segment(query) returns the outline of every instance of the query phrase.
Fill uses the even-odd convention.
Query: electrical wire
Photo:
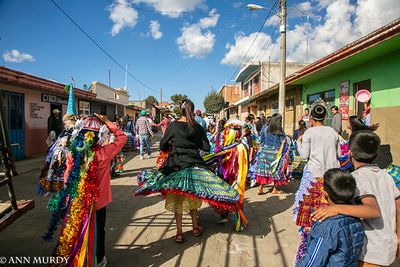
[[[109,58],[118,66],[131,77],[139,83],[146,88],[158,93],[161,92],[149,86],[128,71],[126,71],[125,67],[121,64],[109,53],[96,41],[73,19],[53,0],[49,0],[73,23],[93,44],[94,44]]]
[[[272,8],[268,13],[267,17],[266,18],[261,26],[252,42],[247,51],[245,55],[242,59],[240,63],[237,67],[230,80],[234,80],[233,79],[237,73],[239,71],[242,64],[246,58],[248,54],[255,42],[261,32],[264,27],[264,26],[269,18],[271,16],[272,12],[271,10],[273,9],[274,9],[278,1],[276,0]]]

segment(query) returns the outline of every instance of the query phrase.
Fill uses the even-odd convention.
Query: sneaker
[[[104,256],[101,262],[97,264],[97,267],[106,267],[107,266],[107,262],[108,262],[106,257]]]
[[[140,156],[140,160],[143,160],[143,156],[141,154]]]
[[[146,155],[146,158],[149,159],[151,158],[151,153],[150,155]]]
[[[251,180],[250,186],[251,188],[256,186],[257,184],[256,180]]]

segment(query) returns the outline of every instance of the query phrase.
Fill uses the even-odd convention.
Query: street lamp
[[[274,13],[281,18],[281,22],[280,29],[281,35],[280,58],[280,71],[279,96],[279,103],[278,101],[279,112],[282,116],[283,129],[285,130],[285,87],[286,65],[286,0],[280,0],[281,9],[281,13],[280,15],[268,8],[254,4],[248,4],[247,9],[251,11],[260,10],[267,10]]]

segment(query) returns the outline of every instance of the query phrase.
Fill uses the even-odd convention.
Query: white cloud
[[[110,14],[109,18],[113,21],[114,24],[111,31],[112,36],[114,36],[118,34],[124,27],[132,28],[136,25],[138,18],[138,12],[130,6],[126,0],[116,0],[109,8]]]
[[[249,51],[244,61],[242,62],[255,61],[266,60],[270,54],[269,52],[272,47],[271,46],[271,37],[264,33],[260,33],[252,46],[250,50],[249,49],[258,32],[253,32],[247,36],[240,34],[235,36],[235,44],[227,44],[226,47],[229,50],[221,61],[221,64],[236,66],[240,64],[243,58],[246,54],[248,50]],[[270,44],[270,45],[265,46],[265,44]]]
[[[4,60],[7,62],[22,63],[20,62],[28,61],[32,62],[35,61],[34,57],[31,55],[26,53],[20,52],[17,50],[12,50],[10,51],[5,51],[3,55]]]
[[[219,14],[217,14],[215,8],[209,12],[209,17],[201,18],[198,23],[193,24],[184,26],[181,29],[182,33],[180,37],[178,37],[176,41],[178,45],[180,51],[185,55],[191,58],[192,57],[202,58],[212,51],[215,43],[215,35],[207,28],[215,27],[217,23],[219,18]]]
[[[151,35],[155,40],[160,39],[163,35],[162,31],[161,33],[160,30],[160,23],[157,21],[152,20],[151,22],[150,20],[150,24],[149,26]]]
[[[398,18],[400,13],[400,0],[358,0],[358,2],[353,4],[350,0],[313,0],[318,3],[318,7],[314,10],[326,14],[321,18],[319,15],[311,14],[313,25],[306,22],[299,23],[287,31],[287,61],[305,62],[307,57],[306,52],[306,44],[308,38],[308,62],[311,62],[329,54],[357,39]],[[227,44],[227,51],[224,57],[221,61],[221,64],[234,65],[238,65],[246,53],[256,33],[253,33],[247,36],[236,35],[234,44]],[[266,34],[260,34],[249,53],[248,57],[244,62],[251,60],[266,60],[262,53],[257,57],[260,53],[261,48],[268,40]],[[272,46],[274,50],[268,51],[271,47],[270,45],[263,49],[267,51],[264,55],[271,55],[271,59],[275,60],[279,60],[279,49],[280,39],[278,38]],[[312,13],[313,9],[308,2],[304,2],[297,5],[295,9],[301,9],[302,11]],[[270,24],[274,21],[271,19]]]
[[[201,18],[198,24],[202,29],[211,28],[209,27],[214,27],[217,25],[218,21],[220,15],[218,13],[217,15],[216,9],[214,9],[209,12],[209,17]]]
[[[205,0],[134,0],[131,2],[136,3],[144,3],[151,6],[157,11],[164,15],[174,18],[176,18],[180,16],[182,14],[178,12],[183,12],[194,11],[194,10],[199,7],[203,9]]]
[[[400,17],[400,0],[358,0],[356,8],[356,13],[355,26],[357,30],[361,35],[365,35],[371,32],[377,28],[386,24]]]

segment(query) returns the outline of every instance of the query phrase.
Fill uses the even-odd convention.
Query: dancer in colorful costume
[[[64,175],[67,155],[69,152],[69,143],[73,128],[76,122],[76,108],[73,87],[72,85],[66,85],[65,90],[69,92],[67,111],[63,118],[63,122],[65,127],[64,131],[57,137],[55,141],[50,147],[43,167],[42,167],[37,186],[37,191],[39,195],[44,195],[50,192],[51,193],[57,192],[63,189],[64,185]]]
[[[242,210],[245,189],[248,171],[248,152],[247,148],[243,142],[242,135],[242,126],[240,120],[231,120],[226,123],[224,128],[217,137],[217,142],[214,152],[203,157],[203,158],[214,172],[214,173],[220,177],[230,185],[238,192],[240,196],[238,204],[238,211],[235,215],[235,231],[242,231],[244,226],[246,226],[248,222]],[[221,215],[220,223],[224,223],[228,221],[228,213],[224,211]]]
[[[182,117],[178,120],[171,123],[160,142],[160,150],[165,152],[171,150],[162,167],[158,170],[152,170],[142,171],[138,176],[138,181],[140,188],[136,191],[136,195],[143,195],[159,192],[166,195],[165,208],[169,211],[174,212],[177,226],[176,242],[183,242],[182,221],[182,213],[191,211],[190,212],[192,218],[193,236],[199,236],[203,230],[197,223],[197,211],[201,206],[203,200],[208,203],[218,210],[227,211],[236,211],[239,198],[239,194],[221,179],[209,170],[207,165],[199,154],[199,150],[210,151],[210,146],[203,128],[194,120],[194,105],[192,101],[186,99],[181,106]]]
[[[300,155],[303,159],[308,159],[307,165],[305,166],[302,179],[298,190],[296,194],[293,213],[293,218],[300,227],[301,239],[297,253],[296,262],[303,257],[306,246],[306,241],[310,228],[314,222],[311,219],[311,213],[321,207],[327,205],[327,201],[324,197],[323,182],[323,174],[328,170],[332,168],[336,168],[340,167],[338,159],[341,152],[338,133],[329,126],[324,126],[324,121],[327,113],[325,103],[316,100],[311,112],[311,128],[307,129],[304,134],[297,139],[297,144]]]
[[[242,141],[245,146],[246,146],[248,153],[248,163],[249,161],[248,168],[248,173],[247,177],[250,182],[250,187],[255,187],[257,183],[256,180],[255,170],[256,168],[256,162],[258,151],[259,153],[260,145],[259,136],[255,134],[254,133],[253,129],[253,125],[249,123],[245,123],[244,127],[243,128],[243,136]]]
[[[255,174],[257,182],[259,185],[258,195],[263,194],[263,185],[273,183],[274,187],[272,193],[275,194],[279,194],[284,193],[276,189],[276,186],[286,185],[290,179],[289,166],[291,160],[290,156],[291,148],[291,139],[285,135],[282,126],[282,116],[279,114],[273,114],[268,128],[264,128],[265,131],[261,133],[261,147],[256,160]]]
[[[306,122],[302,120],[301,120],[297,123],[299,124],[299,128],[295,130],[293,135],[292,146],[293,160],[290,165],[290,175],[294,178],[301,178],[305,166],[307,162],[306,160],[301,159],[300,155],[297,149],[297,141],[298,137],[303,135],[307,128],[306,126]]]
[[[54,256],[68,257],[67,266],[106,266],[107,262],[105,255],[105,229],[106,207],[111,201],[110,172],[110,162],[123,146],[127,139],[126,135],[104,116],[95,114],[97,118],[91,117],[77,121],[72,136],[65,174],[65,187],[56,194],[49,204],[52,215],[49,228],[44,238],[50,241],[59,223],[62,224],[60,235],[54,252]],[[114,135],[116,140],[112,143],[102,146],[102,137],[100,121],[104,123]]]

